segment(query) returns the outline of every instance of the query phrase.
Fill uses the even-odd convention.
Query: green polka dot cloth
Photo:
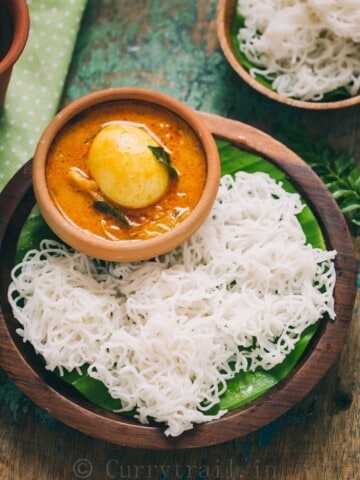
[[[14,67],[6,97],[4,109],[0,115],[0,191],[21,166],[33,155],[36,144],[44,128],[57,111],[61,97],[66,76],[70,62],[86,0],[27,0],[30,17],[30,30],[28,42],[22,55]]]

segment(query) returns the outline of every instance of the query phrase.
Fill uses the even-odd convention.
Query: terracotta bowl
[[[219,0],[217,11],[217,32],[220,45],[227,60],[235,71],[248,85],[267,97],[280,103],[295,107],[313,110],[325,110],[349,107],[360,103],[360,95],[358,95],[341,100],[333,101],[316,102],[299,100],[283,96],[260,83],[256,78],[252,77],[247,69],[243,66],[238,57],[232,41],[231,34],[235,17],[236,11],[237,0]]]
[[[150,258],[170,251],[183,242],[199,228],[206,219],[216,197],[220,176],[220,164],[218,151],[210,131],[202,120],[189,108],[182,103],[166,95],[152,90],[136,88],[115,88],[92,93],[73,102],[56,115],[45,130],[39,141],[34,157],[33,168],[33,182],[35,194],[41,213],[52,230],[65,242],[74,248],[90,256],[112,261],[135,261]],[[49,151],[57,134],[77,116],[81,113],[86,115],[86,111],[92,107],[111,102],[123,101],[128,100],[160,106],[171,112],[188,124],[199,140],[205,155],[207,171],[204,188],[198,202],[190,213],[185,219],[163,234],[144,240],[125,240],[113,241],[93,235],[80,228],[64,216],[54,203],[49,193],[46,177],[46,167]]]
[[[29,32],[29,14],[27,4],[25,0],[3,0],[0,5],[0,110],[3,106],[5,97],[13,66],[21,54],[26,44]]]

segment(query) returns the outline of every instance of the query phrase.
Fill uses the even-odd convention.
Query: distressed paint
[[[250,89],[237,75],[228,64],[218,44],[215,19],[217,0],[117,0],[103,1],[89,0],[86,9],[65,92],[64,101],[66,103],[92,91],[109,87],[136,86],[154,88],[177,98],[195,109],[214,113],[246,122],[270,132],[281,135],[281,125],[298,125],[308,129],[312,137],[328,132],[332,119],[328,112],[320,112],[315,116],[310,112],[284,106],[268,99]],[[329,138],[330,143],[336,140],[337,150],[344,148],[355,154],[360,154],[360,146],[347,141],[348,136],[357,131],[360,136],[360,126],[355,117],[350,121],[339,122],[339,134],[335,139]]]
[[[74,54],[73,71],[66,93],[67,102],[91,91],[106,87],[125,86],[137,86],[154,88],[180,99],[195,109],[217,113],[228,117],[241,118],[246,122],[255,116],[266,120],[272,102],[259,96],[256,103],[248,102],[249,94],[249,87],[241,81],[226,62],[217,42],[215,19],[216,1],[204,2],[195,2],[191,0],[177,0],[170,2],[162,0],[130,2],[134,7],[134,16],[123,18],[122,7],[128,11],[127,2],[114,1],[109,3],[112,12],[108,22],[96,21],[99,7],[98,1],[90,0],[84,17],[82,34]],[[87,23],[95,23],[96,28],[86,30]],[[206,4],[206,12],[199,7],[199,3]],[[203,12],[199,18],[199,11]]]

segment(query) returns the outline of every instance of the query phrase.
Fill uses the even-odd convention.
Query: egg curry
[[[58,134],[49,152],[46,167],[46,180],[50,195],[56,206],[69,221],[90,234],[111,240],[135,240],[151,238],[164,233],[186,218],[197,204],[204,188],[207,172],[205,155],[201,143],[189,125],[172,112],[162,107],[139,101],[116,101],[92,107],[75,118]]]

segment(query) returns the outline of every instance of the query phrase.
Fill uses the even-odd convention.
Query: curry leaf
[[[359,227],[360,227],[360,211],[358,212],[353,216],[352,221],[353,223]]]
[[[166,167],[171,177],[172,177],[177,180],[179,176],[177,171],[172,165],[170,154],[164,150],[165,149],[160,146],[153,146],[149,145],[148,147],[154,155],[159,162],[160,163]]]
[[[122,228],[128,229],[132,227],[131,226],[129,222],[125,216],[118,210],[106,201],[96,201],[93,205],[95,209],[102,213],[109,214],[116,218],[119,222]]]
[[[342,212],[345,216],[355,235],[360,233],[358,228],[360,216],[360,167],[356,165],[354,157],[345,152],[337,152],[328,144],[327,139],[323,137],[314,142],[312,142],[306,132],[306,129],[299,126],[284,127],[282,129],[282,140],[299,155],[302,159],[308,163],[321,179],[330,191],[337,202]]]
[[[345,198],[341,198],[340,203],[341,210],[345,213],[352,212],[360,212],[360,197],[359,199],[356,195],[352,195]]]
[[[360,167],[357,167],[349,174],[348,179],[349,184],[360,196]]]

